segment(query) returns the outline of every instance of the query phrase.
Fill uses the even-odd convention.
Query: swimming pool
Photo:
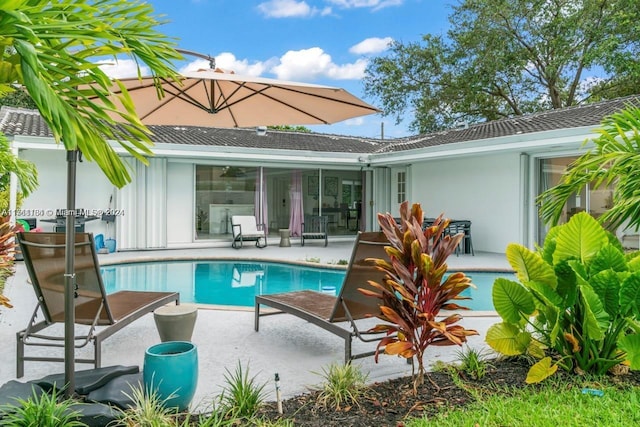
[[[121,264],[102,266],[101,270],[107,294],[121,290],[172,291],[180,293],[181,302],[229,306],[254,307],[254,295],[303,290],[313,290],[335,294],[339,292],[346,270],[270,262],[215,260],[195,261],[168,261]],[[509,273],[475,271],[467,272],[478,289],[468,289],[462,294],[473,299],[459,303],[477,311],[492,311],[491,288],[496,277],[514,277]]]

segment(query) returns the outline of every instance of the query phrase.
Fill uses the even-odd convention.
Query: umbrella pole
[[[64,340],[65,356],[65,397],[72,397],[75,387],[75,380],[74,376],[75,370],[75,294],[76,283],[75,274],[75,207],[76,185],[76,168],[79,150],[67,150],[67,190],[66,223],[65,231],[66,235],[65,256],[65,324],[64,328],[65,332]]]

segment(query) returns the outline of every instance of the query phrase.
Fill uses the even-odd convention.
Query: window
[[[397,173],[397,203],[399,204],[406,200],[406,172],[402,171]]]

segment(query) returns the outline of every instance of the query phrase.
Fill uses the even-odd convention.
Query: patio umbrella
[[[378,109],[368,104],[341,88],[225,73],[215,67],[214,59],[206,55],[184,50],[179,51],[209,60],[210,69],[182,73],[180,81],[161,79],[165,97],[159,99],[158,90],[152,78],[120,79],[128,91],[138,115],[145,125],[203,126],[208,127],[254,127],[259,126],[329,124],[360,116],[376,113]],[[75,308],[73,295],[75,286],[74,264],[75,254],[75,227],[76,163],[79,159],[78,152],[67,152],[67,202],[65,288],[65,381],[68,386],[67,390],[73,391],[74,385],[75,356],[74,341]],[[119,88],[114,85],[113,92],[118,94]],[[113,115],[117,121],[121,116]]]
[[[205,69],[182,73],[180,81],[161,79],[165,97],[159,100],[157,89],[152,78],[134,78],[121,80],[133,100],[138,116],[146,125],[168,125],[222,127],[248,127],[278,125],[298,125],[331,124],[351,118],[375,113],[380,111],[341,88],[227,73],[219,69]],[[114,88],[114,94],[120,92]]]

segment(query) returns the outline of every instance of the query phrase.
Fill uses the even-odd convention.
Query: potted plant
[[[374,327],[371,331],[383,332],[388,335],[378,343],[375,356],[377,362],[380,351],[409,359],[416,358],[418,365],[418,371],[414,379],[414,393],[423,381],[425,371],[423,359],[426,349],[430,346],[462,345],[470,335],[478,335],[477,331],[465,328],[458,323],[463,317],[457,312],[450,312],[441,316],[441,310],[459,310],[467,308],[458,305],[456,301],[470,299],[459,295],[472,285],[471,279],[461,272],[448,274],[446,261],[460,243],[463,234],[452,236],[446,233],[449,220],[440,215],[431,226],[422,228],[424,217],[420,204],[415,204],[410,208],[406,200],[401,204],[399,224],[390,213],[377,215],[382,230],[389,241],[386,251],[391,261],[376,260],[378,267],[388,273],[383,283],[371,283],[377,291],[359,290],[365,294],[381,300],[380,313],[376,316],[385,322]]]
[[[492,292],[494,306],[503,321],[490,327],[485,340],[494,350],[505,355],[529,354],[542,359],[530,369],[527,382],[532,383],[539,382],[556,372],[558,367],[579,373],[603,374],[613,367],[622,363],[629,364],[631,369],[640,369],[640,325],[638,321],[640,314],[640,252],[625,254],[619,240],[585,211],[575,215],[565,224],[554,227],[550,230],[542,247],[533,252],[520,244],[510,244],[506,251],[507,259],[516,272],[518,281],[501,278],[495,281]]]

